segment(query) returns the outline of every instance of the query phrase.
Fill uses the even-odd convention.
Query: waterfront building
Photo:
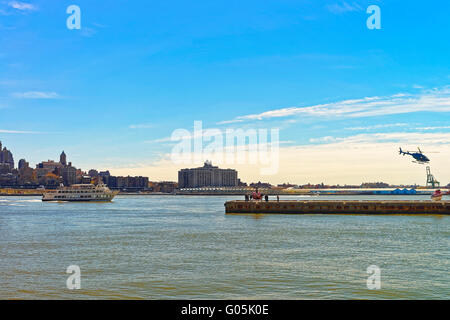
[[[35,169],[36,177],[39,180],[43,177],[47,175],[48,173],[52,173],[54,170],[48,168],[38,167]]]
[[[169,181],[163,181],[159,182],[149,182],[149,188],[151,188],[151,191],[155,192],[168,193],[173,193],[178,186],[179,185],[175,182]]]
[[[53,161],[54,160],[47,160],[49,161],[44,161],[36,165],[36,168],[39,169],[46,169],[50,170],[50,172],[55,170],[58,169],[62,168],[63,166],[61,163]]]
[[[47,179],[45,178],[47,174],[51,173],[55,174],[59,176],[60,174],[60,169],[64,166],[60,163],[52,160],[47,160],[49,161],[41,161],[43,162],[37,164],[35,172],[36,172],[36,177],[39,182],[40,183],[45,185],[46,184],[42,181],[47,181]]]
[[[117,187],[119,188],[123,188],[144,189],[148,188],[148,177],[144,177],[140,176],[136,177],[126,176],[128,177],[117,177]]]
[[[117,189],[117,177],[115,176],[109,176],[107,182],[104,181],[105,185],[106,183],[108,187],[112,189]]]
[[[12,171],[9,163],[0,163],[0,174],[8,174],[12,172],[10,171]]]
[[[93,178],[98,176],[99,174],[97,170],[93,169],[91,169],[90,171],[89,169],[88,175]]]
[[[139,190],[143,190],[148,189],[149,182],[149,178],[140,176],[135,177],[129,176],[125,177],[121,176],[114,176],[106,175],[104,172],[103,175],[98,175],[108,187],[112,189],[122,189]]]
[[[49,187],[55,187],[59,185],[61,181],[59,176],[53,173],[50,172],[45,175],[39,178],[38,182],[41,186],[42,185]]]
[[[233,187],[238,186],[238,174],[236,170],[232,169],[221,169],[216,166],[213,166],[211,162],[206,161],[203,167],[188,169],[183,169],[178,172],[178,188],[188,188],[211,187]]]
[[[35,174],[35,170],[29,167],[28,162],[25,162],[20,168],[18,174],[18,184],[21,185],[32,185],[37,184],[37,179]]]
[[[16,175],[12,173],[7,173],[3,174],[0,174],[0,186],[13,186],[17,185],[17,175]],[[8,165],[9,167],[9,164]]]
[[[111,175],[109,171],[101,171],[98,173],[98,177],[102,180],[102,182],[105,184],[109,186],[109,182]]]
[[[61,168],[60,171],[62,177],[63,183],[65,186],[69,186],[77,183],[77,170],[76,168],[72,166],[71,162],[69,162],[69,164]]]

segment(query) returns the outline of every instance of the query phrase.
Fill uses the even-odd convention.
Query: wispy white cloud
[[[30,91],[28,92],[17,92],[12,94],[12,96],[16,98],[29,99],[56,99],[61,97],[56,93],[54,92],[44,92],[34,91]]]
[[[409,124],[405,123],[394,123],[390,124],[383,124],[367,126],[353,127],[345,128],[345,130],[351,130],[358,131],[367,130],[371,130],[387,128],[398,127],[402,127],[409,126]]]
[[[243,119],[234,119],[232,120],[228,120],[217,122],[218,125],[230,124],[233,123],[242,122],[245,120]]]
[[[312,143],[329,143],[338,141],[342,138],[338,138],[331,136],[323,136],[325,137],[315,138],[311,138],[308,140]]]
[[[348,12],[357,12],[362,11],[362,10],[361,6],[354,2],[351,3],[353,4],[350,4],[344,1],[345,2],[330,4],[325,7],[329,11],[334,14],[342,14]]]
[[[17,10],[24,11],[32,11],[37,10],[37,7],[35,5],[28,3],[17,1],[11,1],[7,4],[11,7]]]
[[[450,129],[450,126],[431,126],[427,127],[418,127],[414,129],[418,130],[422,130],[426,131],[428,130],[432,131],[430,130],[435,130]]]
[[[235,119],[223,121],[219,124],[238,122],[297,116],[303,116],[327,118],[355,118],[410,113],[423,111],[430,112],[450,112],[450,85],[443,88],[425,91],[419,94],[398,94],[382,97],[367,97],[360,99],[346,100],[338,102],[301,107],[291,107],[276,109],[260,113],[236,117]]]
[[[153,128],[154,126],[154,124],[133,124],[129,125],[129,128],[132,129],[142,129]]]
[[[410,132],[398,132],[394,133],[383,133],[363,134],[359,134],[347,137],[339,137],[327,136],[319,138],[312,138],[308,141],[312,143],[339,143],[354,144],[377,143],[397,143],[401,144],[403,143],[408,144],[412,141],[424,145],[432,145],[449,144],[450,138],[450,133],[432,133]]]
[[[11,130],[6,130],[0,129],[0,133],[9,134],[42,134],[42,132],[30,131]]]

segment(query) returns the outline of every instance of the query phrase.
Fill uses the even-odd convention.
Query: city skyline
[[[110,171],[116,175],[148,176],[152,180],[176,181],[178,169],[200,166],[206,158],[188,166],[175,164],[169,159],[173,144],[169,138],[176,129],[192,130],[194,121],[202,121],[205,129],[280,129],[280,158],[278,174],[262,176],[257,165],[218,165],[236,169],[243,181],[267,181],[273,184],[294,183],[358,184],[369,181],[382,181],[394,184],[424,184],[426,168],[398,155],[398,148],[430,152],[432,171],[445,186],[450,180],[449,156],[450,66],[448,59],[449,45],[445,13],[449,3],[442,3],[440,11],[414,0],[406,4],[377,1],[301,1],[266,3],[251,1],[242,4],[219,1],[212,3],[170,3],[136,1],[126,10],[116,3],[77,1],[82,13],[81,30],[66,29],[66,4],[43,1],[24,2],[27,6],[12,6],[10,2],[0,3],[0,139],[14,154],[16,162],[24,157],[30,164],[57,157],[64,149],[78,167]],[[381,6],[381,30],[368,30],[366,8],[373,4]]]
[[[143,189],[164,190],[171,193],[177,184],[179,189],[187,188],[220,187],[231,188],[248,186],[262,188],[280,187],[285,188],[293,187],[306,188],[340,188],[344,187],[379,188],[429,186],[430,182],[429,177],[429,166],[426,166],[427,172],[427,183],[409,184],[391,184],[381,181],[364,181],[359,184],[352,184],[340,183],[334,184],[305,182],[299,183],[284,182],[276,184],[258,181],[243,181],[239,178],[237,170],[229,168],[220,168],[207,159],[200,168],[182,168],[178,170],[178,181],[159,180],[151,179],[153,177],[122,175],[124,176],[115,176],[108,170],[100,171],[94,168],[89,169],[76,168],[71,161],[67,161],[67,156],[64,150],[60,154],[58,162],[51,159],[37,163],[34,170],[25,158],[18,159],[16,167],[13,153],[4,146],[0,150],[0,176],[3,180],[0,185],[18,187],[44,185],[53,187],[60,183],[67,185],[78,183],[96,183],[103,182],[112,188],[125,189]],[[441,184],[432,176],[438,187],[449,187],[450,183],[446,184]],[[14,183],[6,182],[14,176],[16,176]],[[40,181],[44,177],[51,180],[44,182]],[[0,140],[0,148],[3,144]]]

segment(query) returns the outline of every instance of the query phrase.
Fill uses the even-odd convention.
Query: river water
[[[153,196],[117,196],[112,203],[44,203],[37,197],[0,197],[0,299],[426,299],[450,299],[450,216],[379,215],[224,215],[224,201],[244,198],[233,196]],[[81,290],[69,290],[65,284],[68,277],[66,270],[69,265],[78,265],[81,271]],[[367,288],[367,268],[373,264],[380,268],[381,289],[372,290]],[[387,199],[381,196],[321,196],[320,199]],[[428,199],[430,196],[387,196],[388,199]],[[307,199],[307,197],[293,196],[281,199]]]

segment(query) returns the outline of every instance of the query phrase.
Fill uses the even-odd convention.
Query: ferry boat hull
[[[112,196],[108,199],[72,199],[74,198],[66,199],[60,199],[46,198],[42,198],[42,201],[45,202],[49,202],[53,201],[54,202],[110,202],[113,200],[114,196]]]

